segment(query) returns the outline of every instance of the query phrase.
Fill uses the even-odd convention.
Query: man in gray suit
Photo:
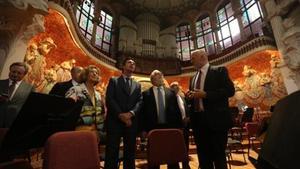
[[[0,127],[3,128],[9,128],[17,116],[21,108],[25,102],[27,98],[32,91],[34,91],[34,87],[31,85],[23,81],[24,76],[28,73],[28,68],[26,64],[22,62],[16,62],[10,65],[10,67],[9,78],[4,80],[0,80]]]

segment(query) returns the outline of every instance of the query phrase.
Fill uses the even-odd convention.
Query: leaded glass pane
[[[256,20],[256,19],[260,17],[259,9],[258,8],[257,4],[255,4],[250,8],[248,9],[248,13],[250,22],[252,22]]]
[[[225,25],[221,28],[223,39],[229,37],[230,35],[229,29],[228,25]]]

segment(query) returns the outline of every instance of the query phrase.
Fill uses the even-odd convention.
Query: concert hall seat
[[[68,132],[60,132],[56,133],[49,137],[46,143],[45,148],[44,161],[43,165],[43,169],[100,169],[97,141],[96,135],[94,133],[86,131],[70,131]]]
[[[188,156],[186,148],[182,131],[178,129],[155,129],[150,131],[148,135],[147,154],[148,166],[154,166],[166,164],[172,164],[180,162],[183,162],[188,160]]]

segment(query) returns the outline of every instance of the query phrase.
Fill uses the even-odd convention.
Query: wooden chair
[[[245,128],[247,132],[248,140],[248,157],[249,155],[250,149],[251,147],[254,148],[254,142],[255,140],[260,141],[259,140],[257,140],[257,134],[259,127],[259,126],[258,122],[248,122],[246,123],[245,124]],[[258,143],[262,144],[260,142]]]

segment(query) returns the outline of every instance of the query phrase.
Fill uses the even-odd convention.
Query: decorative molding
[[[249,54],[254,53],[258,51],[269,49],[276,49],[275,41],[271,38],[270,37],[262,36],[263,37],[259,37],[255,38],[244,44],[239,47],[236,48],[232,51],[226,54],[225,55],[224,51],[222,52],[213,59],[210,59],[210,64],[218,66],[219,65],[227,65],[240,59],[248,56]],[[189,73],[187,72],[195,71],[194,70],[193,66],[189,65],[187,66],[182,68],[182,71],[185,73]]]

